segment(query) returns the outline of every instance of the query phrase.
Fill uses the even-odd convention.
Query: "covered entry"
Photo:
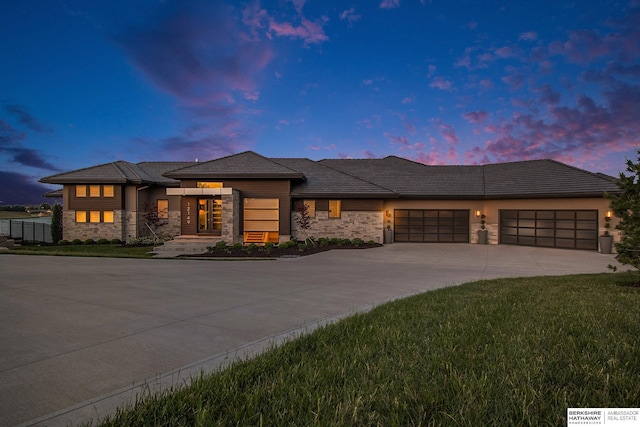
[[[500,243],[521,245],[591,250],[598,250],[598,210],[500,210]]]
[[[469,210],[434,210],[412,209],[396,209],[394,212],[394,219],[395,229],[394,240],[397,242],[452,242],[469,243]]]

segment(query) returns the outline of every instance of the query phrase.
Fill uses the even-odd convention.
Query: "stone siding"
[[[487,243],[490,244],[499,244],[498,231],[498,224],[484,224],[488,232],[488,236]],[[471,234],[470,243],[474,244],[478,244],[478,236],[477,232],[481,229],[481,223],[471,223]]]
[[[75,218],[75,210],[63,212],[63,239],[71,241],[75,239],[85,240],[90,238],[96,241],[103,238],[110,240],[114,239],[125,240],[124,236],[123,219],[123,210],[118,210],[114,211],[114,223],[76,223]]]
[[[303,240],[309,237],[322,238],[349,238],[347,239],[360,238],[366,242],[372,240],[377,243],[383,243],[383,212],[361,211],[342,211],[341,218],[334,218],[328,219],[328,211],[317,211],[315,217],[310,219],[310,228],[306,230],[301,230],[296,221],[300,214],[297,212],[292,212],[292,235],[298,240]]]
[[[239,242],[243,242],[243,238],[240,234],[240,196],[238,191],[234,190],[231,195],[222,195],[222,221],[221,240],[222,240],[230,244]]]

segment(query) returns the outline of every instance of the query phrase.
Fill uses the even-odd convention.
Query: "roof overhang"
[[[166,195],[171,196],[201,196],[208,195],[206,196],[219,195],[231,195],[233,190],[230,188],[166,188]]]

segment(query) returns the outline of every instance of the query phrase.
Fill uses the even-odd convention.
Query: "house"
[[[429,166],[394,156],[377,159],[330,159],[315,161],[304,158],[269,158],[249,151],[205,162],[149,162],[133,163],[118,161],[45,177],[40,182],[62,185],[64,239],[102,238],[128,240],[155,233],[171,236],[206,236],[227,242],[260,243],[319,237],[357,238],[383,243],[385,228],[389,228],[396,242],[446,242],[477,243],[477,230],[486,223],[490,243],[598,250],[598,237],[603,230],[609,204],[603,195],[619,191],[613,178],[579,169],[553,160],[539,160],[472,166]],[[304,205],[310,227],[302,230],[297,220]]]

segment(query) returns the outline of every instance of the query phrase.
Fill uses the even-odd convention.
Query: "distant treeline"
[[[0,211],[24,212],[35,210],[51,210],[51,205],[44,203],[40,205],[27,205],[29,206],[21,205],[0,205]]]

